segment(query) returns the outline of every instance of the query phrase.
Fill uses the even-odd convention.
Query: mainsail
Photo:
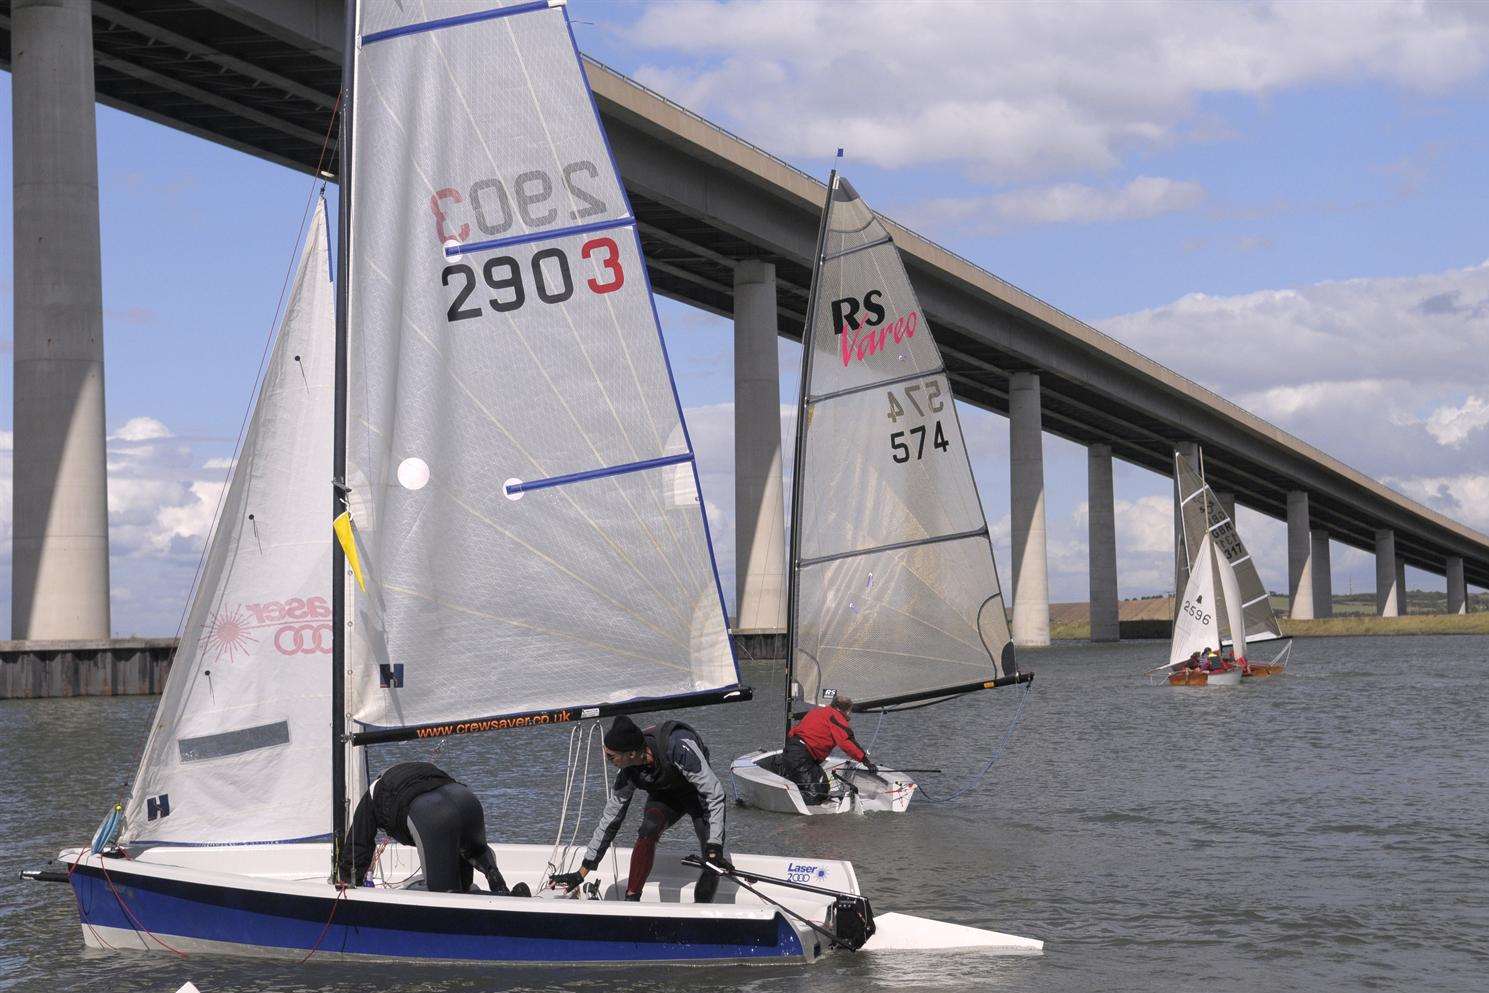
[[[1269,596],[1250,555],[1241,540],[1232,520],[1202,476],[1180,455],[1176,453],[1175,462],[1182,516],[1184,545],[1189,568],[1193,570],[1202,538],[1209,535],[1217,549],[1234,570],[1244,623],[1243,639],[1248,643],[1283,638],[1278,619],[1270,607]],[[1221,634],[1226,641],[1232,640],[1233,626],[1222,613]]]
[[[614,710],[724,700],[738,683],[692,449],[660,334],[635,221],[599,122],[564,11],[545,3],[367,4],[360,5],[352,85],[346,481],[366,588],[357,588],[348,654],[348,709],[358,743],[546,723]]]
[[[127,806],[127,845],[277,842],[323,837],[331,831],[331,804],[322,799],[330,775],[327,722],[330,699],[330,555],[324,528],[326,481],[330,478],[334,365],[334,292],[330,279],[325,209],[319,206],[306,241],[281,326],[220,511],[163,696]]]
[[[833,174],[807,330],[793,500],[791,663],[806,703],[819,704],[840,692],[865,707],[954,694],[1012,676],[1017,670],[984,512],[976,488],[944,364],[889,232],[847,181]]]

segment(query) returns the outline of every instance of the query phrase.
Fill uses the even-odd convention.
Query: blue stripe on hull
[[[435,907],[346,901],[337,906],[334,922],[319,946],[319,952],[398,958],[539,963],[733,960],[801,957],[803,951],[797,934],[780,914],[767,921],[631,917]],[[140,924],[169,941],[171,936],[230,943],[251,947],[308,950],[314,946],[331,913],[333,899],[244,890],[148,877],[111,869],[112,884]],[[100,871],[81,866],[71,876],[85,925],[136,930]]]

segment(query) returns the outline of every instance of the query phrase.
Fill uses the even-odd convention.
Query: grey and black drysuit
[[[617,773],[612,792],[581,865],[593,872],[618,833],[637,788],[648,794],[631,860],[626,897],[638,900],[654,862],[656,845],[662,833],[686,815],[690,817],[705,858],[724,856],[726,796],[721,782],[709,765],[709,752],[696,731],[683,722],[671,721],[642,731],[654,763],[628,767]],[[696,903],[712,902],[718,883],[718,873],[704,868],[694,889]]]

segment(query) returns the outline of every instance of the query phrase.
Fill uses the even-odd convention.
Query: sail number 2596
[[[526,305],[528,280],[519,261],[512,256],[500,255],[486,260],[480,267],[481,281],[493,292],[486,301],[492,311],[503,314],[517,310]],[[568,258],[563,250],[557,247],[540,250],[532,255],[529,265],[531,285],[538,299],[545,304],[563,303],[572,297],[575,289]],[[599,237],[583,243],[579,255],[599,268],[601,278],[589,277],[584,284],[592,293],[603,294],[616,291],[624,285],[625,277],[616,243],[610,237]],[[485,311],[480,305],[469,306],[478,286],[475,268],[466,262],[446,265],[441,274],[442,285],[454,288],[455,295],[447,310],[447,319],[451,322],[480,318]]]
[[[923,459],[925,453],[927,433],[929,429],[932,449],[946,452],[950,447],[938,418],[930,428],[923,424],[892,432],[889,438],[893,461],[900,463]],[[893,388],[886,392],[889,406],[887,417],[896,425],[902,417],[911,416],[906,409],[905,402],[914,410],[914,414],[923,417],[928,413],[937,414],[945,410],[940,383],[933,380],[904,387],[905,404],[901,402]]]

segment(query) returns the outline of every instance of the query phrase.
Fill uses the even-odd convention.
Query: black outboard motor
[[[828,910],[826,921],[827,928],[834,936],[834,942],[836,946],[856,951],[875,933],[876,928],[870,902],[866,897],[843,894],[838,896]]]

